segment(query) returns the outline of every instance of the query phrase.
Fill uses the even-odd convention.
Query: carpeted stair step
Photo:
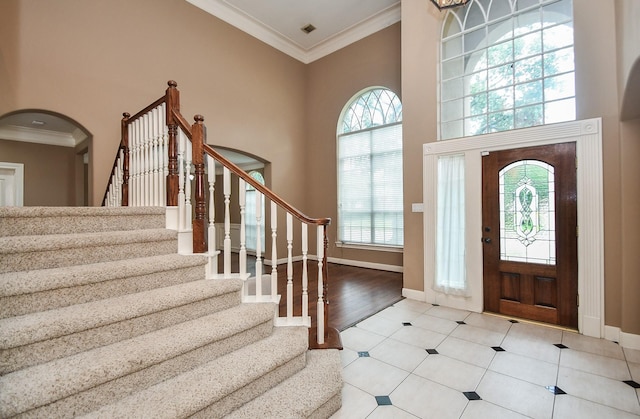
[[[0,320],[0,373],[4,373],[40,363],[67,356],[153,331],[235,306],[240,303],[241,280],[200,280],[82,304],[9,318]]]
[[[18,236],[0,237],[0,273],[43,269],[134,258],[177,253],[177,232],[164,229],[145,229],[147,230],[102,232],[96,233],[62,234],[39,236]]]
[[[198,255],[188,256],[171,254],[165,255],[65,267],[27,271],[11,272],[0,274],[0,318],[22,315],[34,312],[43,311],[162,287],[203,279],[205,274],[206,257]]]
[[[0,207],[0,236],[67,234],[87,232],[151,229],[164,228],[166,223],[166,211],[164,207]]]
[[[286,418],[290,419],[305,418],[327,418],[337,411],[341,406],[341,394],[343,382],[341,374],[341,359],[338,350],[312,350],[307,353],[306,367],[295,375],[226,416],[227,419],[257,418]]]
[[[138,393],[159,383],[168,392],[161,395],[155,390],[149,393],[165,399],[161,402],[171,404],[175,394],[196,394],[211,383],[200,382],[186,383],[180,377],[186,373],[214,382],[235,377],[232,381],[250,382],[256,375],[255,370],[263,371],[264,366],[253,366],[256,360],[272,368],[282,365],[306,348],[306,329],[290,331],[274,332],[273,323],[275,303],[242,305],[133,338],[25,369],[0,377],[0,418],[21,414],[30,417],[74,417],[129,396],[136,397]],[[148,405],[136,415],[133,411],[125,411],[124,417],[158,417]],[[272,345],[283,345],[278,349],[272,350]],[[234,355],[238,350],[243,352],[242,356]],[[157,403],[148,398],[147,404]],[[155,409],[164,410],[159,404]]]
[[[277,327],[271,336],[239,349],[177,376],[104,407],[83,417],[89,418],[144,417],[159,419],[191,416],[211,418],[220,418],[224,416],[300,371],[305,366],[307,353],[308,335],[306,327]]]

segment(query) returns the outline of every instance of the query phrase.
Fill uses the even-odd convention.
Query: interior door
[[[570,327],[577,328],[577,206],[576,183],[576,143],[562,143],[553,145],[516,149],[492,152],[483,157],[482,167],[483,173],[483,285],[485,310],[511,316]]]

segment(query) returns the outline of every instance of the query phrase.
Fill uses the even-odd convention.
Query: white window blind
[[[379,127],[338,135],[338,146],[339,166],[338,171],[339,191],[339,238],[342,242],[397,246],[403,246],[403,193],[402,170],[402,127],[401,122]]]

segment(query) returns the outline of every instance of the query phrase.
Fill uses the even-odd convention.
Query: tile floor
[[[386,418],[552,418],[640,418],[640,351],[625,349],[613,342],[586,337],[573,332],[481,314],[467,312],[405,299],[348,329],[341,333],[344,349],[342,353],[344,385],[342,407],[331,419]]]

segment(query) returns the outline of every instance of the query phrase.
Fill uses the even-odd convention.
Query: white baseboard
[[[411,289],[403,288],[402,291],[402,296],[406,298],[423,302],[426,301],[426,296],[424,292],[425,291],[420,291]]]
[[[392,265],[376,263],[360,261],[328,257],[327,260],[330,263],[334,263],[343,265],[359,267],[380,270],[394,272],[403,273],[403,267],[401,266]]]
[[[605,334],[604,338],[607,340],[614,341],[619,343],[621,347],[631,349],[640,350],[640,335],[623,332],[621,330],[619,327],[609,326],[605,326],[604,330]]]

